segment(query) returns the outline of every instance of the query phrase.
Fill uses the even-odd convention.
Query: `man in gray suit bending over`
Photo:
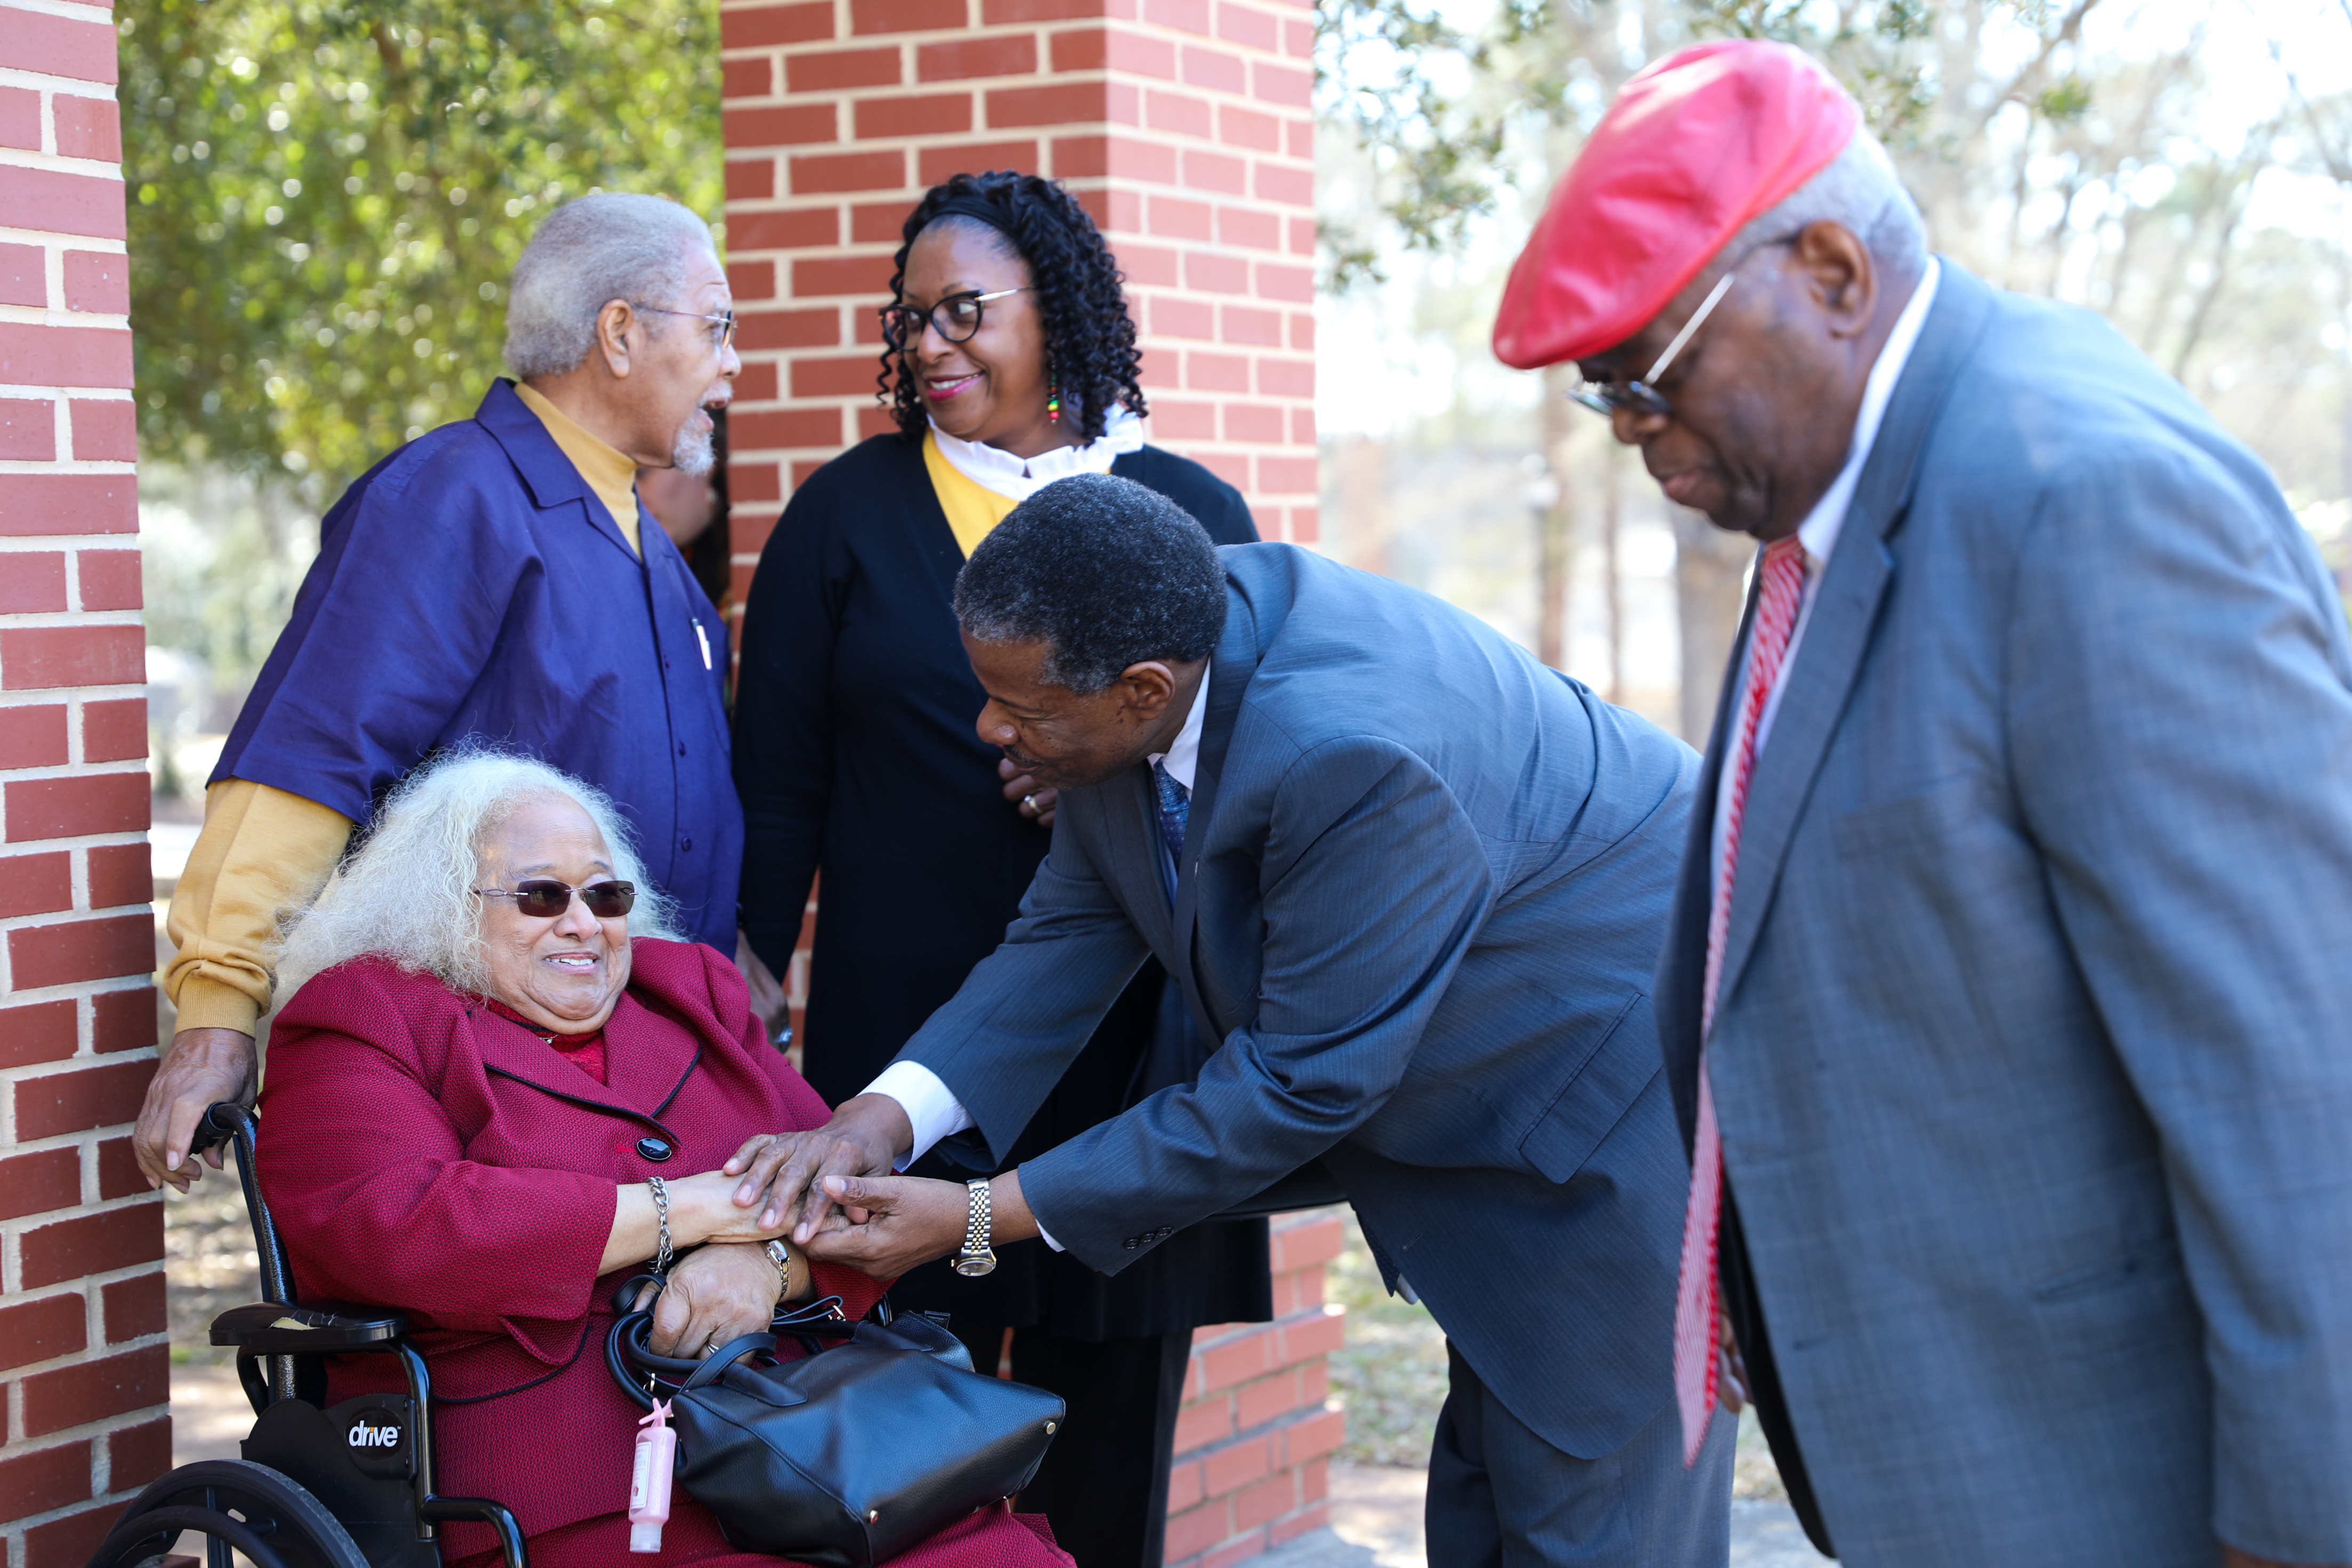
[[[1432,1460],[1427,1527],[1433,1563],[1717,1568],[1727,1561],[1731,1432],[1684,1468],[1666,1353],[1685,1166],[1676,1138],[1647,996],[1685,822],[1695,755],[1437,600],[1282,544],[1216,548],[1192,518],[1156,493],[1112,476],[1060,481],[1017,507],[972,554],[955,591],[968,652],[988,698],[979,733],[1061,797],[1052,846],[1003,944],[827,1129],[739,1155],[748,1205],[779,1169],[772,1212],[801,1200],[804,1239],[833,1197],[866,1223],[830,1218],[811,1250],[887,1275],[960,1249],[960,1267],[984,1270],[993,1242],[1036,1236],[1113,1273],[1181,1228],[1238,1205],[1319,1158],[1356,1207],[1391,1290],[1418,1291],[1448,1333],[1451,1385]],[[969,1126],[981,1172],[998,1164],[1147,953],[1180,980],[1198,1048],[1189,1060],[1149,1062],[1129,1111],[1009,1173],[966,1186],[887,1177],[891,1166]]]
[[[1496,342],[1516,364],[1580,361],[1588,389],[1672,497],[1765,545],[1706,761],[1658,993],[1664,1042],[1693,1160],[1676,1365],[1695,1431],[1706,1425],[1717,1285],[1769,1436],[1816,1542],[1857,1568],[2177,1568],[2352,1563],[2352,680],[2344,605],[2265,471],[2178,386],[2092,312],[2000,292],[1925,252],[1918,214],[1843,91],[1795,50],[1737,42],[1685,50],[1631,81],[1568,177],[1507,292]]]

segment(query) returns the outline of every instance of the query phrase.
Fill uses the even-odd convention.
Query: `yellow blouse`
[[[931,432],[925,432],[923,453],[927,470],[938,499],[966,559],[1015,506],[1015,501],[992,492],[956,469],[940,451]]]

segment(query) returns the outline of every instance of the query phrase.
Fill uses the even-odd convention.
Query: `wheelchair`
[[[123,1511],[88,1568],[170,1568],[194,1560],[169,1555],[184,1531],[206,1537],[206,1568],[230,1568],[234,1553],[259,1568],[440,1568],[436,1526],[449,1520],[478,1520],[497,1531],[508,1568],[528,1568],[525,1543],[511,1511],[498,1501],[436,1493],[428,1365],[409,1338],[403,1314],[368,1306],[294,1301],[290,1267],[257,1181],[254,1116],[243,1107],[226,1102],[209,1107],[191,1154],[231,1142],[255,1236],[263,1301],[223,1312],[211,1325],[211,1343],[236,1348],[238,1376],[257,1417],[237,1460],[209,1460],[179,1467],[145,1489]],[[405,1393],[364,1395],[326,1408],[324,1354],[378,1354],[398,1357],[405,1375]]]

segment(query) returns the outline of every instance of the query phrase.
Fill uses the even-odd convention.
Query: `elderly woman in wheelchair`
[[[810,1260],[733,1199],[735,1154],[758,1134],[821,1125],[828,1110],[765,1036],[727,958],[672,936],[666,901],[646,883],[614,809],[592,789],[530,760],[476,753],[429,766],[387,800],[368,839],[286,935],[280,975],[291,995],[274,1020],[258,1134],[259,1189],[283,1237],[295,1301],[368,1302],[422,1355],[329,1354],[322,1388],[286,1387],[319,1408],[429,1387],[430,1485],[451,1496],[435,1503],[442,1563],[489,1565],[502,1555],[498,1513],[510,1510],[534,1568],[627,1563],[633,1448],[642,1415],[607,1370],[606,1340],[632,1277],[671,1256],[645,1339],[654,1354],[688,1359],[768,1327],[782,1303],[838,1297],[841,1316],[864,1317],[884,1288],[856,1272]],[[891,1561],[928,1568],[1045,1568],[1070,1563],[1036,1521],[995,1506],[971,1512]],[[749,1567],[788,1561],[731,1547],[714,1515],[682,1493],[673,1502],[657,1562]],[[245,1354],[303,1342],[296,1318],[264,1306]],[[246,1451],[255,1458],[273,1419],[267,1411]],[[346,1307],[339,1333],[367,1337]],[[279,1552],[291,1564],[333,1553]]]

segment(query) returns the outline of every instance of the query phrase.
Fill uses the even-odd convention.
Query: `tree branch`
[[[2077,0],[2055,33],[2048,38],[2034,57],[2012,78],[2008,87],[1992,98],[1990,107],[1979,115],[1969,135],[1980,135],[2004,105],[2012,101],[2022,101],[2027,89],[2038,78],[2061,45],[2078,42],[2083,20],[2100,0]]]

